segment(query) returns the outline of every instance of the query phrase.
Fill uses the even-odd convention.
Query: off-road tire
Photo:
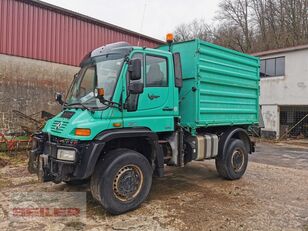
[[[230,139],[228,147],[226,153],[224,157],[221,152],[216,158],[215,160],[216,168],[220,176],[224,178],[229,180],[233,180],[241,178],[245,172],[247,167],[248,161],[248,152],[242,140],[236,139]],[[239,152],[241,157],[239,158],[243,161],[240,161],[239,168],[234,167],[234,152],[236,156],[236,152]]]
[[[99,201],[104,208],[110,213],[115,215],[127,212],[128,211],[136,209],[141,203],[145,201],[150,191],[152,182],[152,175],[153,171],[151,166],[147,158],[141,154],[135,151],[128,149],[118,149],[111,151],[98,161],[97,165],[91,178],[90,187],[92,195],[95,199]],[[118,198],[117,189],[115,181],[123,168],[124,168],[125,170],[126,166],[136,166],[140,174],[140,177],[135,179],[142,179],[141,183],[137,186],[139,189],[131,200],[124,201]]]

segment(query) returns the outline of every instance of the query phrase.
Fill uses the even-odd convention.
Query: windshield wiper
[[[81,107],[87,110],[89,110],[91,109],[87,107],[83,104],[79,102],[75,103],[67,104],[67,102],[64,106],[70,107],[71,106],[83,106]]]

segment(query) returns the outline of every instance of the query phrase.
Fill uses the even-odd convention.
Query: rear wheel
[[[220,176],[227,179],[233,180],[241,178],[242,176],[245,172],[247,167],[248,161],[248,152],[246,149],[245,145],[242,140],[236,139],[231,139],[225,156],[219,155],[218,156],[215,161],[216,165],[216,168]]]
[[[100,160],[97,165],[91,180],[91,190],[93,197],[99,201],[107,211],[113,214],[120,214],[136,208],[147,198],[152,184],[152,168],[148,160],[141,154],[132,150],[126,149],[118,149],[108,153],[105,157]]]

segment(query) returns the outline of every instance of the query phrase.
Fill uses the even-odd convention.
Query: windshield
[[[69,91],[66,98],[66,102],[68,106],[74,104],[79,104],[80,103],[88,107],[101,107],[105,106],[95,97],[94,92],[95,88],[104,88],[105,93],[104,98],[107,100],[111,100],[123,62],[124,58],[117,54],[109,54],[92,59],[90,63],[81,68],[81,69],[75,78]]]

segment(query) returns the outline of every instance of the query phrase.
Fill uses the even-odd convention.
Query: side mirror
[[[143,93],[144,88],[144,84],[139,82],[133,82],[128,86],[128,90],[130,94],[139,94]]]
[[[179,54],[178,52],[173,54],[174,68],[175,85],[175,87],[180,88],[181,88],[183,84],[182,75],[182,69],[180,53]]]
[[[61,105],[63,105],[64,102],[63,102],[62,98],[62,94],[60,93],[56,93],[55,97],[55,101],[56,101]]]
[[[140,80],[141,78],[141,60],[139,59],[133,59],[135,60],[131,60],[129,66],[128,65],[129,76],[130,80]]]

